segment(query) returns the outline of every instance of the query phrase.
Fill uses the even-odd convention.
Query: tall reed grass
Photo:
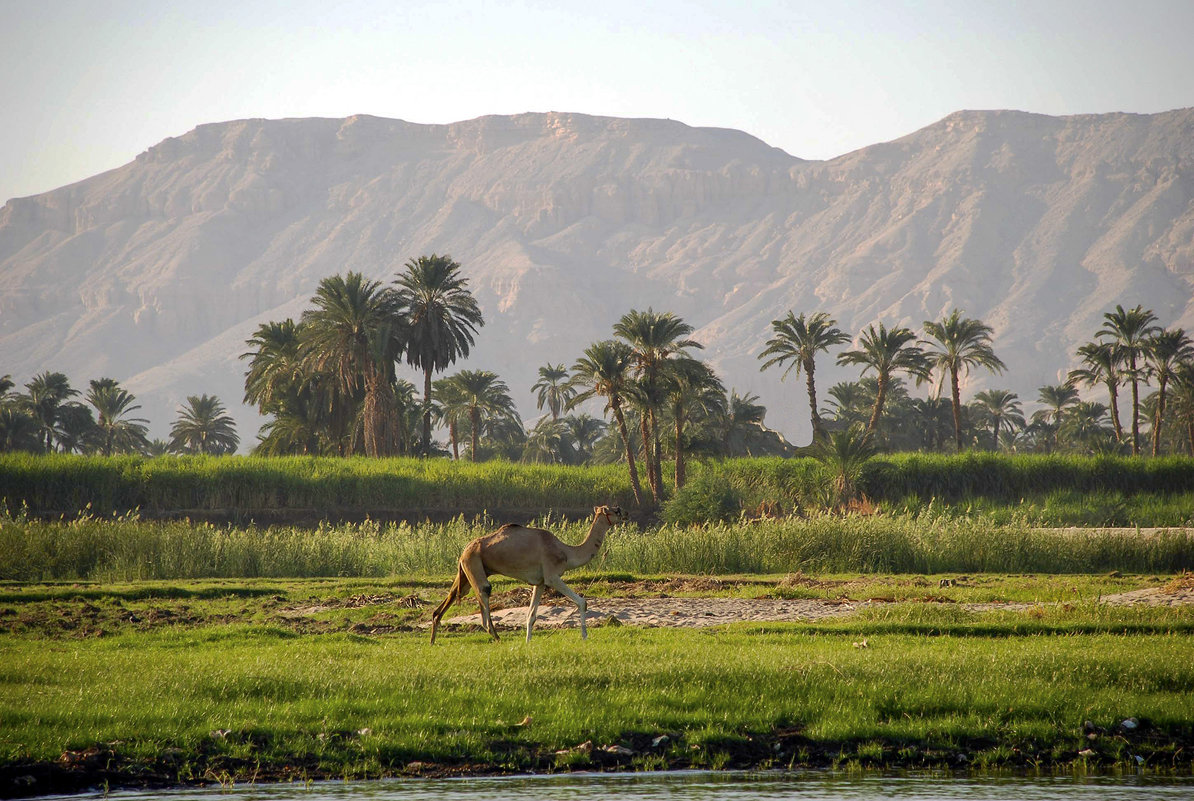
[[[704,527],[665,526],[644,532],[627,526],[613,530],[599,556],[586,568],[591,572],[715,574],[814,572],[932,573],[952,572],[1075,573],[1117,570],[1128,572],[1174,572],[1194,569],[1194,534],[1182,529],[1143,534],[1130,530],[1057,531],[1036,529],[1023,521],[1000,526],[985,518],[920,515],[841,517],[827,515],[748,524],[720,523]],[[449,576],[465,543],[490,529],[492,523],[466,521],[463,517],[443,524],[376,523],[321,525],[316,528],[219,526],[178,521],[143,521],[131,516],[112,519],[84,516],[67,522],[0,516],[0,579],[26,581],[348,576]],[[549,518],[538,522],[574,544],[584,538],[588,525]]]

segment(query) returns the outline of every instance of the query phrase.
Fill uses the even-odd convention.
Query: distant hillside
[[[1099,327],[1102,312],[1117,302],[1154,308],[1163,323],[1194,326],[1194,109],[1151,115],[1114,114],[1058,118],[1015,112],[959,112],[911,135],[823,162],[802,161],[739,131],[693,128],[671,121],[604,118],[558,113],[489,117],[438,127],[377,118],[248,120],[206,125],[153,147],[128,165],[42,195],[9,201],[0,212],[0,369],[22,382],[41,369],[63,370],[79,386],[102,374],[120,379],[139,397],[158,437],[164,435],[186,394],[218,393],[236,414],[249,444],[261,419],[242,406],[245,340],[260,322],[299,315],[320,278],[351,269],[388,281],[408,258],[446,252],[463,264],[488,322],[468,366],[496,370],[508,381],[527,419],[537,415],[529,388],[540,364],[572,361],[630,307],[670,309],[691,322],[728,385],[759,393],[770,411],[768,421],[798,443],[808,437],[802,387],[759,372],[755,356],[769,335],[769,321],[788,311],[828,311],[851,333],[874,321],[915,326],[957,307],[995,327],[997,352],[1010,367],[1005,377],[976,376],[963,392],[994,385],[1012,388],[1028,401],[1073,364],[1072,352]],[[824,359],[820,386],[858,376]]]

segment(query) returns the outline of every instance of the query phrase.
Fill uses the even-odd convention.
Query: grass
[[[74,515],[80,510],[107,515],[139,510],[147,516],[190,514],[237,521],[289,515],[307,520],[377,518],[419,520],[426,516],[479,515],[487,510],[537,514],[568,512],[572,517],[597,504],[611,502],[630,507],[633,502],[625,469],[618,465],[571,467],[490,462],[477,464],[436,459],[386,459],[302,457],[110,457],[59,455],[0,454],[0,504],[41,516]],[[975,452],[954,455],[890,454],[868,461],[858,482],[862,492],[888,512],[916,513],[930,506],[952,514],[985,514],[1003,523],[1016,516],[1039,525],[1182,526],[1194,520],[1194,459],[1012,455]],[[814,459],[760,458],[692,462],[689,486],[672,496],[662,509],[662,518],[678,524],[733,520],[764,510],[786,514],[820,508],[825,474]]]
[[[941,573],[945,572],[1070,573],[1111,571],[1172,572],[1194,569],[1194,533],[1184,528],[1144,534],[1131,530],[1068,531],[1040,529],[1021,519],[1001,526],[988,517],[928,513],[915,515],[843,516],[826,515],[695,527],[664,525],[647,531],[625,526],[614,530],[592,568],[600,570],[646,573],[735,574],[739,573],[852,572]],[[235,577],[412,576],[451,573],[465,543],[493,528],[493,521],[456,520],[441,524],[377,523],[322,525],[312,529],[289,526],[256,527],[85,515],[71,520],[46,520],[25,516],[0,515],[0,580],[115,580]],[[536,521],[570,542],[581,542],[588,526],[551,517]]]
[[[512,636],[495,645],[479,634],[453,633],[433,648],[422,631],[391,627],[381,635],[362,636],[360,621],[383,610],[408,627],[426,613],[398,603],[407,590],[435,598],[441,590],[418,583],[348,580],[63,586],[5,585],[0,600],[0,761],[7,765],[82,764],[99,752],[117,783],[148,777],[166,782],[396,775],[435,769],[492,772],[610,767],[777,767],[797,766],[956,767],[963,764],[1048,770],[1075,764],[1132,766],[1139,754],[1152,770],[1188,772],[1194,736],[1194,668],[1189,636],[1194,620],[1187,609],[1109,609],[1090,602],[1112,580],[1123,586],[1156,583],[1146,577],[1075,577],[1075,603],[1039,612],[974,613],[948,606],[895,602],[853,619],[823,624],[744,624],[708,630],[595,629],[585,643],[573,631],[541,632],[529,645]],[[1032,579],[977,576],[1007,598],[1038,592]],[[903,577],[872,577],[862,593],[893,594],[907,586]],[[59,628],[55,619],[98,616],[110,630]],[[621,744],[633,754],[615,757],[600,748]],[[775,588],[780,578],[742,577]],[[1133,733],[1118,727],[1128,717],[1141,724]],[[1094,739],[1085,737],[1086,720],[1097,730]],[[176,613],[149,622],[152,611]],[[590,587],[615,579],[595,575]],[[302,622],[287,614],[305,608]]]

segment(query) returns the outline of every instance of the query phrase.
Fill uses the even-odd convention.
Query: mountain
[[[10,200],[0,211],[0,369],[21,383],[43,369],[66,372],[77,387],[100,375],[115,377],[136,394],[156,436],[164,436],[187,394],[217,393],[238,419],[243,440],[251,445],[261,418],[242,405],[245,341],[260,323],[301,315],[320,278],[351,269],[388,282],[412,256],[445,252],[461,263],[487,320],[468,366],[495,370],[509,383],[527,420],[537,416],[530,387],[541,364],[572,361],[630,308],[671,309],[690,323],[728,385],[758,393],[770,410],[768,422],[799,442],[808,438],[802,383],[758,370],[757,354],[770,334],[769,322],[788,311],[827,311],[852,333],[877,320],[917,328],[957,307],[994,327],[996,352],[1010,368],[1004,376],[971,375],[963,394],[989,386],[1011,387],[1026,401],[1074,365],[1073,351],[1099,328],[1102,313],[1117,303],[1153,308],[1163,324],[1194,328],[1194,108],[1152,115],[1110,114],[1059,118],[1011,111],[962,111],[903,138],[825,161],[803,161],[738,131],[690,127],[678,122],[551,113],[488,117],[447,125],[421,125],[381,118],[250,120],[204,125],[149,149],[125,166],[41,195]],[[817,367],[821,395],[833,382],[858,377],[826,356]]]

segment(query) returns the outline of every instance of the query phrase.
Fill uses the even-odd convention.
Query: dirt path
[[[810,622],[845,617],[859,610],[883,602],[811,599],[787,600],[721,598],[668,598],[611,599],[607,598],[589,599],[588,620],[591,624],[615,624],[648,627],[697,628],[739,622]],[[1120,606],[1194,606],[1194,581],[1164,587],[1150,588],[1103,597],[1099,603]],[[549,628],[571,628],[580,625],[576,608],[568,602],[540,606],[536,627]],[[519,629],[525,625],[528,607],[520,606],[493,611],[493,619],[500,629]],[[959,608],[977,612],[1026,610],[1041,605],[1033,603],[962,603]],[[480,626],[480,613],[444,619],[445,625]]]

